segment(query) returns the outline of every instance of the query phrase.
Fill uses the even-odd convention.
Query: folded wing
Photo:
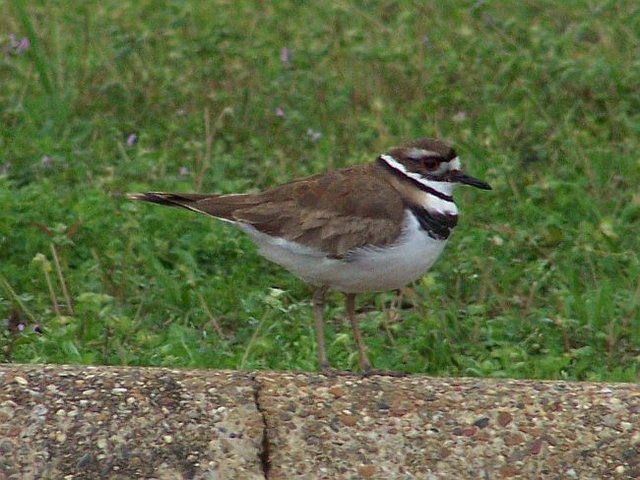
[[[382,247],[394,242],[401,231],[404,212],[402,200],[392,186],[362,166],[310,177],[289,183],[258,194],[213,195],[203,194],[182,194],[155,192],[132,194],[130,198],[171,206],[181,207],[228,221],[251,225],[259,231],[272,236],[279,237],[322,251],[332,257],[341,257],[353,250],[364,245]]]

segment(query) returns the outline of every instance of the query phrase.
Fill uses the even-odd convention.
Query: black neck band
[[[423,207],[411,205],[407,205],[420,224],[420,227],[428,233],[433,238],[439,240],[445,240],[450,236],[451,232],[456,225],[458,220],[458,215],[445,214],[430,212]]]

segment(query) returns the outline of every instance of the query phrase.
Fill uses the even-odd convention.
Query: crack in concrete
[[[257,410],[261,416],[263,424],[263,430],[261,444],[261,448],[258,454],[258,458],[260,462],[265,479],[269,479],[271,465],[270,460],[270,451],[271,447],[269,439],[269,430],[266,411],[262,406],[261,401],[261,396],[262,384],[257,378],[257,374],[252,374],[250,378],[252,382],[253,388],[254,402]]]

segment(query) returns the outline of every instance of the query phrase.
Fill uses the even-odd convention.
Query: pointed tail
[[[142,201],[169,206],[192,209],[193,205],[204,198],[211,198],[213,195],[197,194],[182,194],[159,192],[144,192],[142,193],[132,193],[126,194],[126,197],[132,200]]]
[[[130,193],[126,195],[128,199],[148,202],[173,207],[178,207],[212,216],[221,219],[235,222],[234,211],[239,207],[245,206],[253,203],[252,195],[223,195],[207,194],[185,193],[145,192],[141,193]]]

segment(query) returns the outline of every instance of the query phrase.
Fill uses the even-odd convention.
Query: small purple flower
[[[130,133],[127,138],[126,143],[128,147],[130,147],[134,146],[137,141],[137,134],[133,133]]]
[[[11,48],[16,55],[20,55],[21,54],[28,49],[30,45],[30,40],[26,37],[22,37],[19,41],[13,33],[8,34],[9,39]]]
[[[29,39],[26,37],[22,37],[16,49],[16,54],[20,54],[27,50],[29,50],[28,49],[30,45]]]
[[[315,142],[319,141],[322,136],[322,133],[311,128],[310,127],[307,131],[307,135],[311,141],[315,143]]]
[[[287,65],[289,64],[290,58],[290,53],[288,48],[287,47],[283,47],[280,51],[280,60],[282,64]]]
[[[181,176],[185,176],[189,175],[189,170],[186,166],[182,166],[179,170],[179,175]]]
[[[36,324],[32,326],[31,329],[33,333],[42,334],[42,329],[39,324]]]
[[[40,162],[43,167],[48,167],[51,165],[52,161],[51,157],[47,155],[45,155],[41,158]]]
[[[284,118],[285,114],[284,110],[280,107],[276,107],[274,112],[277,117]]]
[[[17,330],[21,332],[24,331],[25,327],[25,324],[23,322],[19,322],[17,326]]]

